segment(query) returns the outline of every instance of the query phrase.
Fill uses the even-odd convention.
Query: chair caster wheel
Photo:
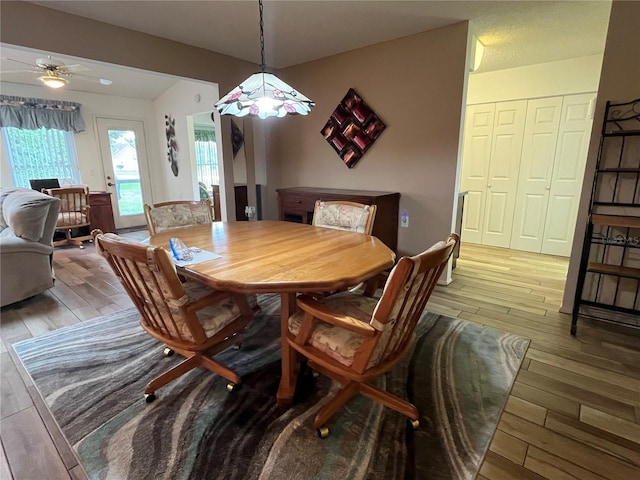
[[[237,384],[236,384],[229,382],[226,386],[226,388],[228,392],[232,392],[236,391],[241,387]]]
[[[323,439],[328,437],[330,432],[329,431],[328,427],[324,426],[321,427],[317,429],[317,433],[319,438]]]
[[[416,430],[420,427],[420,423],[419,420],[409,420],[409,422],[414,430]]]
[[[172,356],[175,352],[171,348],[167,347],[163,350],[164,357],[168,357]]]
[[[145,392],[144,397],[146,403],[150,403],[154,401],[156,398],[155,394],[153,393],[146,393]]]

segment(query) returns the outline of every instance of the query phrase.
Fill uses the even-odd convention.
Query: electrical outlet
[[[400,226],[406,228],[410,227],[409,226],[409,219],[408,212],[405,210],[403,210],[401,215],[401,219]]]

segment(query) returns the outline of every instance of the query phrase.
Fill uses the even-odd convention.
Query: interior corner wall
[[[587,159],[586,169],[569,267],[561,311],[570,314],[573,306],[588,214],[591,192],[597,159],[601,128],[607,101],[622,103],[640,98],[640,44],[637,37],[638,26],[640,22],[640,2],[630,2],[622,0],[613,0],[611,12],[594,117],[594,122]]]
[[[464,95],[468,22],[457,24],[382,43],[281,70],[279,76],[317,104],[308,116],[267,120],[270,132],[267,148],[272,174],[269,180],[269,215],[273,218],[275,211],[276,188],[302,186],[401,192],[400,209],[407,211],[410,219],[408,228],[399,228],[398,249],[400,254],[415,254],[446,238],[451,231],[456,185],[458,150]],[[349,89],[353,88],[386,125],[386,129],[352,169],[348,169],[320,132],[329,117]]]
[[[597,91],[602,61],[602,55],[592,55],[572,59],[545,63],[484,73],[470,73],[468,82],[467,105],[495,102],[593,92]]]
[[[218,98],[218,89],[216,85],[200,82],[180,80],[154,101],[155,117],[153,127],[158,133],[158,141],[149,150],[149,167],[155,180],[153,188],[154,194],[153,203],[175,200],[199,200],[195,168],[195,153],[189,139],[189,131],[187,117],[197,113],[213,111],[213,105]],[[177,149],[178,177],[174,176],[168,159],[165,133],[165,115],[170,115],[175,121],[175,130]]]

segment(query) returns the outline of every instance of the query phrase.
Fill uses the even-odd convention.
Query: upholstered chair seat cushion
[[[316,324],[309,342],[313,346],[331,357],[345,366],[352,366],[356,351],[361,347],[363,339],[361,335],[336,326],[331,325],[315,319]],[[373,312],[377,304],[377,300],[358,294],[350,292],[342,292],[319,300],[319,302],[324,304],[330,309],[368,324],[371,319]],[[300,310],[289,318],[289,330],[292,334],[297,335],[301,326],[304,312]]]
[[[240,316],[241,312],[237,304],[231,297],[224,301],[197,311],[196,314],[207,336],[211,337]],[[214,292],[214,290],[207,286],[198,282],[188,281],[182,284],[191,302]],[[179,325],[183,328],[182,332],[185,336],[189,335],[186,323],[182,322]]]
[[[207,337],[211,337],[239,317],[241,313],[238,305],[231,297],[224,301],[197,311],[196,314],[204,330]],[[211,288],[199,282],[187,281],[182,284],[190,303],[214,292]],[[192,337],[185,322],[177,322],[181,333],[188,338]],[[248,304],[253,308],[257,307],[257,299],[256,295],[247,295]]]

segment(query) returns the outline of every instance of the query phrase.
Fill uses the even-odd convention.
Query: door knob
[[[114,184],[110,182],[109,183],[108,181],[107,186],[114,186]]]
[[[546,190],[550,190],[550,186],[546,186],[545,188]]]

